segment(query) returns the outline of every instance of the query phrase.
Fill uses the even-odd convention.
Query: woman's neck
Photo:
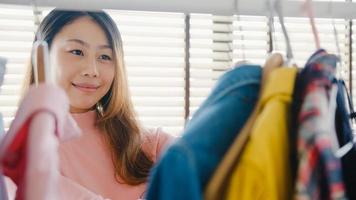
[[[90,110],[86,112],[76,113],[71,113],[72,116],[77,123],[80,128],[82,129],[95,128],[96,126],[97,116],[97,112],[94,110]]]

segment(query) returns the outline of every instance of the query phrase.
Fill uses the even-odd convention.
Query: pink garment
[[[10,127],[8,132],[1,141],[0,148],[0,166],[5,175],[12,179],[12,181],[16,183],[17,187],[16,199],[37,200],[58,199],[58,187],[59,183],[58,162],[58,140],[64,140],[80,136],[80,131],[71,117],[68,112],[69,108],[68,100],[64,91],[57,86],[40,84],[38,87],[31,87],[22,102]],[[14,193],[10,191],[9,194]]]
[[[93,193],[97,194],[99,199],[103,197],[113,200],[136,200],[142,197],[146,189],[146,184],[142,184],[137,186],[131,186],[126,184],[118,183],[115,179],[114,173],[115,174],[110,152],[109,150],[109,146],[104,140],[104,133],[99,130],[95,125],[96,117],[96,111],[89,111],[89,112],[78,114],[71,114],[82,130],[82,136],[60,143],[59,151],[60,153],[60,170],[62,175],[67,178],[66,180],[67,184],[71,184]],[[142,147],[145,152],[149,154],[155,162],[166,146],[173,141],[173,137],[165,133],[160,129],[152,129],[150,130],[146,130],[143,134],[145,139]],[[68,200],[89,199],[89,198],[80,197],[74,198],[67,196],[64,199]],[[66,190],[71,190],[71,187],[67,187],[60,192],[65,195]]]
[[[0,149],[0,160],[9,155],[8,147],[12,145],[14,141],[21,141],[15,150],[26,149],[17,155],[23,156],[25,163],[26,175],[22,174],[22,178],[25,186],[21,190],[18,184],[18,192],[23,191],[25,200],[38,200],[47,199],[54,200],[58,199],[73,200],[101,200],[106,199],[135,200],[141,197],[146,188],[146,184],[142,184],[138,186],[132,186],[118,183],[114,178],[114,170],[108,145],[104,142],[103,134],[95,126],[95,112],[91,111],[81,114],[73,114],[73,116],[83,132],[81,136],[78,128],[72,117],[68,113],[68,100],[63,90],[55,86],[49,85],[41,85],[37,88],[32,87],[24,99],[18,110],[14,120],[6,136],[1,140]],[[145,141],[142,148],[156,161],[159,155],[167,144],[173,141],[174,138],[164,133],[159,129],[154,130],[148,130],[143,133],[145,137]],[[14,195],[16,188],[12,181],[7,178],[6,180],[9,191],[10,199]],[[17,135],[21,129],[25,130],[25,137],[20,140],[16,140]],[[29,122],[28,126],[24,129],[25,122]],[[59,159],[58,156],[58,144],[59,146]]]

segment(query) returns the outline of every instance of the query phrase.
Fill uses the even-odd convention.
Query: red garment
[[[24,180],[26,165],[26,161],[27,159],[26,154],[28,133],[28,129],[30,124],[30,120],[28,120],[20,130],[9,147],[7,149],[5,155],[6,156],[1,159],[1,163],[3,170],[4,175],[10,177],[18,187],[16,196],[16,200],[23,200],[24,198],[25,184]]]
[[[16,200],[25,200],[26,183],[25,178],[25,173],[27,166],[27,162],[28,156],[27,158],[28,137],[30,133],[29,129],[33,118],[35,117],[35,115],[41,112],[51,112],[43,110],[44,111],[38,111],[31,116],[23,125],[14,138],[10,145],[5,152],[5,156],[0,160],[4,175],[12,179],[12,180],[18,187],[16,195]]]

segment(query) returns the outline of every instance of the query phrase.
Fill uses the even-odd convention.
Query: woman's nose
[[[98,77],[99,75],[99,73],[97,65],[96,59],[92,59],[86,63],[82,72],[83,77],[84,76],[91,77]]]

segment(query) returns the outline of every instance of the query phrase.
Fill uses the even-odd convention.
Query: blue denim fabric
[[[261,77],[261,67],[256,65],[244,65],[225,73],[219,80],[206,100],[197,111],[186,127],[183,136],[178,140],[166,151],[152,171],[149,181],[148,191],[146,196],[147,200],[199,200],[203,198],[202,194],[205,187],[219,163],[253,110],[258,97]]]

